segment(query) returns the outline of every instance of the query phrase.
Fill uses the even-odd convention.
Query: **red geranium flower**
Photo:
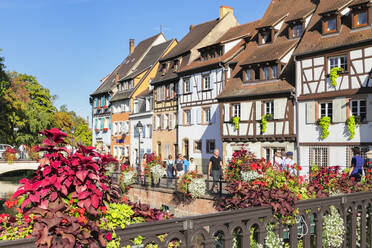
[[[112,234],[109,232],[108,232],[105,237],[106,237],[107,240],[110,241],[112,240]]]

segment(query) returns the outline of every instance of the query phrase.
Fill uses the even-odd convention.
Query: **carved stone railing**
[[[147,243],[158,244],[159,248],[166,248],[170,242],[176,240],[181,242],[181,247],[199,247],[212,248],[216,247],[233,248],[233,242],[238,243],[237,247],[250,247],[250,239],[251,229],[254,228],[254,237],[256,241],[263,244],[266,234],[266,225],[270,223],[277,223],[277,221],[273,216],[271,207],[258,207],[183,218],[177,218],[164,221],[135,224],[128,226],[122,230],[115,231],[121,238],[121,246],[132,245],[132,247],[145,247]],[[295,206],[298,210],[298,221],[296,225],[286,226],[279,223],[275,227],[274,231],[288,243],[291,248],[297,247],[298,242],[301,240],[304,248],[317,247],[322,247],[323,218],[324,214],[328,213],[331,205],[338,209],[346,227],[346,233],[344,237],[343,248],[356,248],[358,243],[361,248],[368,247],[372,247],[372,192],[361,192],[351,194],[319,199],[300,201]],[[33,247],[32,240],[20,241],[0,242],[0,247]],[[141,235],[144,239],[141,245],[133,246],[132,240]],[[360,228],[357,228],[357,216],[360,217]],[[167,234],[162,242],[159,238],[159,235]]]

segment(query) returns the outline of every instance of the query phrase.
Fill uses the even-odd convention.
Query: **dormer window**
[[[175,71],[177,71],[178,70],[179,62],[180,61],[176,60],[173,62],[172,70]]]
[[[246,79],[247,81],[251,81],[252,79],[252,73],[251,69],[248,69],[245,71],[246,75]]]
[[[276,65],[274,65],[270,68],[272,68],[272,77],[273,79],[278,78],[278,66]]]
[[[264,76],[264,80],[268,80],[269,78],[269,68],[270,67],[266,66],[263,68]]]
[[[271,42],[272,40],[271,35],[271,31],[266,31],[262,33],[262,44],[272,43]]]
[[[368,25],[368,17],[367,10],[361,10],[363,11],[358,11],[353,14],[353,27],[356,28],[363,27],[367,25]]]
[[[335,17],[331,17],[333,18],[330,18],[324,21],[324,33],[326,34],[333,33],[337,31],[337,18]]]
[[[166,71],[166,63],[163,63],[161,66],[160,73],[161,71],[161,75],[165,75]]]
[[[303,25],[301,24],[296,24],[298,25],[294,25],[293,28],[293,38],[296,38],[301,37],[301,36],[303,32]]]

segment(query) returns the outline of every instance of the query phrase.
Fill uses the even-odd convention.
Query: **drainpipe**
[[[223,89],[226,85],[227,77],[227,73],[228,69],[226,68],[225,67],[222,62],[219,62],[219,66],[222,70],[222,79]],[[223,149],[224,149],[224,145],[222,141],[222,137],[221,139],[222,134],[220,132],[220,138],[222,145],[222,149],[221,153],[222,157],[222,161],[224,161],[224,154],[225,156]],[[220,121],[219,122],[221,126],[221,116],[218,117],[220,117]],[[219,106],[219,103],[218,104]],[[220,129],[221,131],[221,128]]]
[[[295,69],[295,88],[294,92],[291,92],[291,94],[294,98],[295,102],[296,118],[295,117],[296,125],[296,141],[297,159],[297,164],[300,165],[300,150],[298,134],[299,132],[299,109],[297,95],[296,93],[297,89],[297,61],[295,56],[294,55]]]

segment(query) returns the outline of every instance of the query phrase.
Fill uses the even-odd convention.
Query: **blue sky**
[[[128,39],[134,38],[136,43],[159,32],[159,26],[163,25],[163,31],[167,39],[174,38],[181,39],[188,31],[190,24],[196,24],[217,18],[220,5],[228,5],[234,8],[234,13],[240,24],[261,18],[270,0],[231,0],[227,1],[215,0],[194,0],[182,1],[160,0],[155,1],[115,0],[0,0],[1,25],[0,32],[0,47],[3,51],[0,55],[4,57],[7,69],[34,75],[43,85],[51,90],[52,94],[57,95],[56,106],[67,104],[68,108],[85,117],[90,116],[89,94],[98,87],[100,79],[113,70],[128,54]]]

